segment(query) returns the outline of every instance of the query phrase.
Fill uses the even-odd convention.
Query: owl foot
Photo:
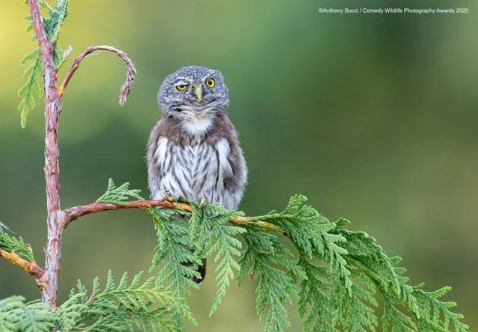
[[[161,193],[162,198],[168,202],[170,203],[174,203],[175,201],[174,197],[167,193]]]

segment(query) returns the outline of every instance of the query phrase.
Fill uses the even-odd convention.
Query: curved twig
[[[126,53],[111,46],[105,45],[99,45],[95,46],[92,46],[88,48],[79,56],[75,59],[70,69],[66,75],[61,85],[58,89],[58,95],[60,98],[63,94],[69,82],[76,71],[79,67],[83,59],[92,54],[99,51],[107,51],[112,52],[119,56],[124,62],[127,70],[126,80],[122,86],[121,86],[119,102],[122,107],[125,104],[128,96],[131,90],[131,86],[135,80],[136,71],[135,67],[132,61],[126,54]]]

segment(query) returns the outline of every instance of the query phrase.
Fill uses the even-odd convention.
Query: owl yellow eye
[[[211,88],[213,88],[215,85],[215,80],[212,78],[208,78],[206,81],[206,85]]]
[[[179,91],[185,91],[188,85],[186,84],[178,84],[180,85],[176,85],[176,89]]]

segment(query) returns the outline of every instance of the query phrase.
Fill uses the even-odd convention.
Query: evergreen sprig
[[[33,251],[29,244],[25,243],[22,237],[15,237],[9,234],[8,233],[8,229],[4,224],[0,222],[0,248],[8,252],[12,252],[13,251],[22,258],[30,262],[34,261]]]
[[[139,194],[142,190],[133,189],[129,189],[129,183],[127,182],[123,184],[119,187],[117,187],[111,178],[108,181],[108,186],[106,191],[101,197],[97,199],[97,202],[102,203],[108,203],[120,205],[126,205],[127,202],[131,200],[144,200]]]
[[[179,331],[177,317],[182,317],[188,310],[185,300],[164,289],[160,284],[155,282],[156,278],[152,277],[142,282],[143,273],[136,274],[130,283],[128,276],[125,272],[117,285],[112,274],[109,270],[106,284],[103,291],[100,287],[99,278],[94,279],[91,294],[87,292],[86,287],[79,281],[76,289],[72,290],[70,294],[70,302],[65,308],[77,307],[75,311],[81,313],[75,323],[75,329],[94,332],[111,331],[133,331],[135,327],[143,331]]]
[[[154,276],[142,282],[142,273],[136,274],[130,283],[127,274],[125,272],[117,285],[112,274],[109,270],[105,287],[101,289],[99,279],[95,278],[91,292],[89,292],[80,280],[77,287],[71,291],[69,299],[60,306],[55,309],[44,303],[37,301],[26,303],[24,297],[16,296],[0,300],[0,332],[49,332],[53,329],[63,332],[78,331],[100,332],[115,331],[133,331],[137,328],[142,331],[158,331],[171,332],[182,331],[182,324],[178,324],[179,317],[183,317],[188,310],[185,300],[163,289],[160,285],[156,284]]]
[[[161,209],[150,208],[146,210],[152,217],[154,225],[157,233],[158,241],[149,271],[157,273],[156,285],[164,285],[166,290],[171,292],[178,297],[183,297],[190,294],[189,288],[198,288],[197,284],[191,280],[192,276],[199,279],[200,275],[197,271],[197,267],[202,264],[199,251],[192,250],[189,234],[194,233],[189,231],[186,222],[187,218],[191,217],[191,214],[183,211],[170,211],[167,213]],[[142,200],[144,198],[140,196],[140,190],[129,189],[129,183],[125,183],[118,187],[114,183],[110,177],[106,192],[96,202],[115,204],[124,206],[132,199]],[[196,325],[196,322],[186,301],[185,303],[183,316]],[[176,315],[178,326],[184,327],[179,316]],[[190,225],[194,228],[194,220]],[[186,265],[183,263],[189,263],[192,265]]]
[[[227,223],[230,218],[234,216],[239,216],[243,213],[231,212],[218,205],[207,205],[199,210],[202,218],[202,233],[207,237],[203,239],[206,245],[203,245],[205,252],[205,257],[209,257],[215,255],[214,260],[217,265],[215,269],[218,291],[217,289],[215,300],[209,313],[211,317],[217,309],[226,293],[226,289],[230,286],[231,280],[234,280],[236,272],[240,271],[240,265],[235,259],[241,255],[242,242],[236,237],[247,232],[245,228],[234,226]],[[190,229],[190,234],[193,234],[194,229]],[[194,210],[198,214],[198,208]]]
[[[13,297],[0,301],[0,330],[8,331],[40,331],[56,328],[62,331],[80,330],[89,331],[132,331],[135,327],[145,331],[185,331],[184,318],[196,324],[185,297],[198,286],[190,277],[200,278],[197,269],[205,258],[215,255],[217,291],[210,313],[216,312],[233,278],[241,286],[247,278],[256,282],[256,308],[260,318],[265,320],[265,332],[281,332],[292,326],[288,317],[288,306],[297,298],[299,315],[304,319],[303,331],[375,331],[380,328],[386,332],[467,332],[468,326],[462,322],[464,316],[451,310],[457,303],[441,300],[451,289],[446,287],[431,292],[425,291],[423,284],[410,285],[399,256],[389,258],[374,238],[365,233],[345,229],[349,222],[344,219],[331,222],[306,203],[304,195],[294,195],[282,212],[272,211],[262,216],[244,219],[253,222],[241,223],[236,221],[244,215],[241,211],[229,211],[216,204],[201,204],[183,201],[164,208],[148,208],[147,212],[152,216],[158,239],[150,270],[157,275],[141,283],[141,274],[135,276],[130,284],[125,273],[117,285],[109,272],[105,288],[101,290],[98,278],[94,280],[90,294],[80,281],[69,299],[54,311],[44,304],[37,302],[25,303],[22,297]],[[124,206],[131,200],[142,200],[139,190],[132,190],[127,183],[117,187],[110,178],[107,191],[97,201]],[[31,259],[31,249],[21,239],[10,236],[0,226],[0,247],[22,253],[24,259]],[[381,302],[384,308],[382,318],[377,317]]]
[[[25,303],[25,299],[21,296],[13,296],[8,298],[0,300],[0,331],[5,332],[50,332],[57,322],[57,320],[52,310],[47,304],[37,301]]]
[[[385,331],[450,331],[465,332],[469,327],[462,322],[463,316],[450,310],[457,304],[440,300],[451,289],[447,287],[433,292],[423,291],[423,283],[413,287],[404,275],[406,270],[398,265],[402,260],[398,257],[388,257],[376,240],[364,232],[350,231],[345,228],[350,222],[342,218],[334,222],[330,221],[306,203],[307,199],[302,195],[294,195],[282,212],[272,211],[265,215],[252,218],[256,221],[264,221],[280,227],[282,233],[274,233],[268,228],[261,228],[260,223],[231,225],[226,222],[244,214],[239,211],[229,211],[216,204],[205,205],[189,202],[192,212],[157,208],[149,208],[158,234],[158,242],[151,270],[158,270],[158,280],[167,286],[167,290],[181,296],[188,295],[187,287],[198,287],[190,278],[199,276],[196,270],[202,259],[215,254],[218,289],[210,314],[216,311],[232,278],[241,286],[247,278],[257,281],[256,296],[256,308],[260,318],[265,318],[265,331],[270,332],[280,332],[290,327],[286,305],[298,297],[299,315],[304,318],[303,331],[375,331],[380,326]],[[121,196],[120,204],[125,204],[128,197],[136,197],[137,191],[131,196],[129,186],[121,186],[115,190],[114,200]],[[380,321],[376,310],[379,306],[379,294],[384,304],[384,313]],[[278,237],[285,233],[292,246],[286,244]],[[241,253],[242,241],[247,246]],[[183,266],[187,261],[193,266]]]
[[[158,209],[149,209],[149,213],[153,216],[154,225],[157,231],[158,242],[149,272],[157,271],[158,282],[162,284],[166,285],[166,289],[182,296],[190,294],[187,287],[198,288],[197,284],[191,280],[192,277],[196,278],[200,278],[197,268],[202,264],[200,253],[193,250],[189,241],[189,236],[188,227],[182,213],[168,212],[162,211]]]
[[[21,113],[21,126],[25,128],[29,111],[36,107],[34,92],[39,97],[43,96],[40,81],[42,74],[42,63],[38,46],[22,58],[21,65],[28,65],[23,75],[25,82],[18,91],[18,94],[21,98],[19,109]],[[61,29],[68,14],[68,4],[69,0],[54,0],[54,7],[50,6],[47,1],[42,0],[39,5],[47,11],[48,16],[43,17],[43,23],[46,31],[47,37],[53,44],[53,58],[56,69],[59,69],[65,60],[64,54],[62,49],[59,45],[58,40]],[[29,23],[27,31],[32,31],[33,27],[32,16],[25,17]],[[32,39],[37,39],[35,34]]]
[[[247,248],[243,253],[239,261],[241,270],[238,281],[240,287],[243,283],[247,274],[251,280],[257,280],[256,297],[256,309],[261,319],[266,315],[266,331],[282,331],[289,327],[290,324],[285,303],[292,304],[292,298],[297,296],[296,285],[296,275],[302,275],[302,271],[297,264],[297,261],[292,252],[285,245],[280,242],[274,234],[248,231],[244,236]]]

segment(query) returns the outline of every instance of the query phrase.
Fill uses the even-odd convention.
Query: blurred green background
[[[109,44],[125,51],[135,62],[139,73],[126,107],[118,107],[118,92],[126,74],[121,61],[109,53],[86,59],[66,90],[60,124],[62,207],[93,202],[105,189],[109,176],[119,184],[127,181],[147,194],[147,177],[144,158],[147,136],[160,115],[155,96],[163,78],[180,67],[193,64],[215,67],[223,72],[230,89],[230,116],[238,129],[251,173],[248,188],[241,208],[251,215],[282,208],[293,193],[303,193],[328,218],[346,217],[353,221],[351,227],[374,235],[390,255],[401,254],[413,282],[425,281],[429,290],[448,284],[454,288],[448,299],[457,301],[472,331],[478,324],[478,248],[477,242],[478,197],[478,60],[478,3],[470,1],[400,1],[401,5],[470,7],[470,14],[433,16],[319,15],[318,7],[378,6],[377,0],[324,1],[188,0],[179,1],[71,0],[70,13],[60,39],[62,46],[73,45],[72,59],[91,44]],[[43,169],[43,114],[41,105],[31,112],[26,130],[20,129],[17,90],[22,83],[21,57],[34,47],[23,18],[29,12],[22,1],[0,0],[0,219],[31,243],[40,262],[46,237]],[[73,224],[65,231],[60,285],[62,301],[79,277],[88,284],[96,275],[104,277],[108,269],[135,272],[148,269],[156,239],[149,217],[140,211],[122,211],[89,216]],[[212,271],[203,287],[190,298],[200,325],[190,331],[261,331],[262,326],[255,314],[253,282],[238,290],[234,285],[214,318],[207,317],[216,290]],[[0,297],[24,293],[30,300],[39,297],[35,286],[28,274],[0,260]],[[293,332],[301,329],[295,314]],[[380,5],[397,5],[397,1],[380,1]],[[71,59],[58,75],[63,77]]]

